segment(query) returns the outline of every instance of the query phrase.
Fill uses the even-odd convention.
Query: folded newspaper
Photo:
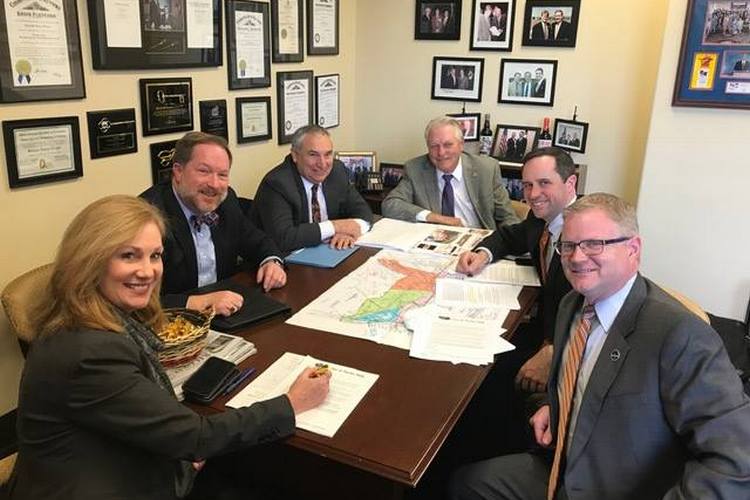
[[[220,333],[209,329],[208,338],[208,342],[205,348],[196,358],[187,364],[176,367],[166,369],[165,371],[171,382],[176,395],[179,400],[183,400],[182,384],[196,371],[208,357],[215,356],[233,363],[238,364],[257,352],[253,343],[247,341],[241,337]]]

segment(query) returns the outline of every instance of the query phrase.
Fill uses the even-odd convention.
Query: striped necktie
[[[317,196],[317,192],[319,187],[318,183],[311,186],[311,200],[312,222],[315,223],[321,223],[321,211],[319,203]]]
[[[582,357],[591,327],[591,322],[596,314],[593,305],[584,304],[579,322],[568,344],[568,349],[561,368],[563,376],[558,379],[559,413],[555,454],[549,478],[547,500],[553,500],[556,491],[565,447],[573,396],[576,386],[578,373]]]
[[[549,230],[549,225],[545,224],[544,228],[539,240],[539,263],[541,274],[540,276],[542,284],[546,284],[548,275],[548,264],[547,257],[549,250],[549,246],[551,238],[551,234]]]

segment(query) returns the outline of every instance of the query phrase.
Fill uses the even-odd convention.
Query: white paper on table
[[[502,284],[494,284],[461,280],[438,278],[436,284],[435,302],[439,306],[484,307],[515,309],[521,309],[517,298],[523,286]]]
[[[330,381],[330,391],[323,404],[296,416],[296,427],[329,437],[333,437],[337,431],[379,377],[379,375],[315,359],[311,357],[287,352],[283,355],[227,403],[228,407],[237,408],[248,406],[256,402],[268,400],[285,393],[300,373],[307,367],[313,366],[317,363],[326,363],[332,373]]]
[[[391,248],[403,251],[407,251],[431,233],[434,226],[409,222],[386,218],[382,218],[373,225],[370,231],[359,238],[356,243],[361,246],[368,246],[378,248]]]
[[[485,267],[480,274],[465,278],[472,281],[495,283],[500,283],[524,286],[541,286],[538,274],[535,267],[519,265],[513,261],[501,260]]]

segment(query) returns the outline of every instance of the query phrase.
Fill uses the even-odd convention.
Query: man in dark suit
[[[549,40],[551,28],[549,22],[549,11],[543,10],[540,15],[540,19],[537,23],[533,25],[531,32],[530,38],[533,40]]]
[[[340,161],[333,159],[333,145],[328,131],[315,124],[298,129],[292,138],[291,153],[285,157],[284,161],[265,176],[258,189],[251,217],[256,224],[270,235],[281,249],[286,252],[309,246],[314,246],[328,240],[333,248],[346,248],[352,246],[358,237],[369,230],[372,219],[372,213],[367,203],[349,182],[346,169]]]
[[[564,20],[564,14],[562,10],[556,10],[554,14],[554,18],[555,22],[553,25],[553,30],[554,40],[571,40],[573,37],[573,31],[571,23]]]
[[[527,145],[526,132],[524,131],[519,131],[518,138],[515,145],[515,159],[522,160],[526,152]]]
[[[457,78],[455,66],[450,66],[443,69],[443,75],[441,79],[441,88],[446,89],[453,89],[457,88],[458,84],[458,78]]]
[[[243,302],[242,295],[229,291],[187,296],[188,291],[226,278],[237,272],[238,257],[258,268],[257,281],[266,290],[283,286],[286,282],[286,276],[278,248],[268,236],[253,225],[241,210],[235,193],[229,186],[231,155],[226,142],[223,138],[200,132],[190,132],[178,141],[175,147],[171,182],[154,185],[140,195],[161,210],[168,222],[168,231],[164,239],[162,294],[162,303],[168,307],[186,307],[200,311],[212,306],[218,315],[230,315],[239,310]]]
[[[531,95],[533,97],[544,98],[546,90],[546,79],[542,68],[537,68],[535,71],[535,78],[533,84]]]
[[[613,195],[598,193],[586,196],[565,209],[562,236],[557,245],[564,271],[574,290],[561,301],[556,323],[554,355],[548,392],[549,402],[540,408],[530,422],[543,453],[509,455],[474,464],[456,471],[451,486],[451,499],[525,498],[588,499],[624,500],[642,498],[746,498],[750,487],[750,402],[718,336],[711,327],[638,272],[642,247],[634,207]]]
[[[524,199],[531,209],[526,219],[520,223],[501,227],[481,242],[474,251],[461,254],[456,271],[472,275],[478,274],[488,263],[496,261],[509,254],[520,255],[529,252],[542,282],[542,291],[539,299],[538,312],[518,347],[521,367],[516,373],[516,383],[519,388],[531,392],[545,391],[553,352],[552,345],[555,320],[561,298],[572,289],[562,270],[559,256],[552,249],[562,230],[562,213],[564,208],[576,200],[576,185],[575,166],[569,154],[560,148],[550,147],[536,150],[525,157],[522,169],[522,181],[524,189]]]

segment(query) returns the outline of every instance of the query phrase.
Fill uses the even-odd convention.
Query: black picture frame
[[[236,111],[237,143],[247,143],[268,140],[272,139],[271,106],[271,100],[270,96],[262,96],[258,97],[240,97],[236,98]],[[248,114],[253,112],[253,116]]]
[[[90,155],[92,159],[115,156],[137,152],[137,136],[135,112],[134,108],[94,111],[87,112],[87,121],[89,137]]]
[[[313,106],[313,71],[303,70],[304,71],[276,72],[277,111],[278,145],[289,144],[294,133],[300,127],[312,124],[314,119]],[[294,99],[295,106],[307,106],[306,120],[299,116],[290,117],[287,112],[288,104],[287,99]]]
[[[540,106],[553,106],[557,76],[557,60],[527,59],[511,59],[505,58],[501,60],[498,99],[499,103],[539,105]],[[541,70],[541,80],[545,80],[543,87],[538,84]],[[518,80],[519,76],[523,79]]]
[[[315,123],[320,126],[327,129],[338,127],[340,123],[340,74],[329,74],[323,75],[315,76]],[[320,108],[327,110],[328,106],[321,106],[321,104],[331,104],[336,109],[324,115]]]
[[[553,146],[559,147],[568,151],[580,153],[585,153],[589,125],[588,123],[561,119],[555,119],[553,135]]]
[[[308,55],[314,56],[319,55],[339,55],[339,28],[340,24],[339,11],[340,0],[307,0],[307,49]],[[332,27],[326,26],[331,22],[330,15],[334,17]],[[333,29],[333,34],[327,33],[328,29]],[[328,12],[323,9],[332,9],[333,12]]]
[[[303,29],[303,0],[271,0],[272,30],[272,62],[277,63],[301,62],[304,60]],[[296,39],[296,50],[291,50],[293,47],[284,48],[280,43],[287,39],[291,40]],[[296,8],[297,13],[296,17],[290,9]],[[280,20],[286,19],[283,25],[280,25]]]
[[[228,141],[228,118],[227,103],[225,99],[216,99],[212,100],[207,100],[199,101],[199,111],[200,131],[222,137]]]
[[[375,177],[380,181],[379,166],[376,152],[372,151],[337,151],[333,157],[342,163],[347,172],[349,183],[355,187],[359,192],[367,192],[373,184]],[[382,180],[380,184],[382,190]]]
[[[32,4],[15,2],[13,7],[28,13],[40,11],[41,16],[16,16],[17,21],[9,22],[6,2],[0,3],[0,103],[74,99],[84,98],[86,94],[82,65],[81,46],[78,19],[77,2],[73,0],[55,0],[53,5],[61,7],[58,11],[48,9],[40,1]],[[65,31],[66,40],[55,47],[44,47],[38,38],[28,39],[27,47],[21,42],[11,47],[10,41],[15,38],[9,31],[34,29],[40,22],[46,25],[38,29],[45,29],[48,35],[56,27]],[[59,49],[63,43],[67,52],[68,69],[62,68],[63,74],[59,71],[39,71],[39,63],[43,64],[50,50]],[[54,77],[65,80],[65,72],[69,73],[67,81],[54,82]],[[63,14],[63,20],[57,16],[60,10]],[[39,84],[40,79],[47,82]]]
[[[576,43],[581,4],[581,0],[527,0],[525,7],[522,41],[522,46],[565,47],[575,47]],[[543,29],[546,23],[547,29]]]
[[[522,125],[497,124],[494,139],[490,155],[500,161],[520,164],[526,154],[532,151],[536,148],[539,134],[542,130],[538,127],[533,127]],[[523,140],[522,145],[518,142]]]
[[[398,164],[382,162],[380,164],[380,170],[383,188],[387,189],[395,187],[401,179],[404,172],[404,168],[402,164]]]
[[[193,118],[192,77],[174,77],[176,78],[139,79],[141,103],[142,134],[148,136],[183,131],[193,130],[194,126]]]
[[[188,4],[183,0],[158,0],[138,0],[138,12],[115,12],[111,14],[115,19],[136,21],[137,25],[127,26],[118,33],[107,33],[105,3],[100,0],[87,0],[93,64],[94,69],[109,70],[182,68],[222,66],[222,12],[220,0],[212,0],[212,13],[187,11]],[[209,14],[212,18],[212,30],[211,34],[188,31],[188,16],[194,19],[205,19]],[[151,15],[151,9],[161,9],[158,19]],[[170,11],[164,14],[164,8]]]
[[[472,8],[470,50],[497,51],[512,51],[515,19],[516,0],[495,1],[491,0],[472,0]]]
[[[271,87],[270,34],[271,29],[269,7],[268,3],[244,0],[226,0],[226,33],[228,86],[229,90]],[[238,47],[238,23],[242,28],[243,32],[240,41],[260,36],[258,32],[262,31],[262,47],[250,47],[245,43]],[[262,57],[262,74],[252,67],[248,69],[247,59]],[[253,70],[253,74],[246,73]]]
[[[415,19],[414,40],[459,40],[461,31],[462,0],[416,0]],[[445,11],[448,11],[448,20],[445,19]],[[442,21],[439,21],[436,12],[442,17]]]
[[[80,129],[78,116],[61,117],[37,119],[11,120],[2,122],[9,187],[12,189],[76,178],[83,176],[82,158],[80,144]]]
[[[447,57],[443,56],[434,56],[433,61],[433,66],[431,88],[431,98],[436,99],[460,101],[482,102],[482,93],[484,58]],[[462,83],[465,77],[467,83]]]
[[[735,8],[734,3],[703,0],[688,0],[678,65],[672,101],[673,106],[733,109],[750,109],[750,33],[747,29],[747,13],[739,5]]]
[[[445,115],[455,119],[460,125],[464,135],[464,142],[471,142],[478,141],[481,127],[481,113],[455,113]]]
[[[175,152],[175,148],[177,140],[170,140],[151,144],[149,146],[152,177],[152,181],[154,185],[164,182],[169,182],[171,178],[172,172],[173,159]]]

